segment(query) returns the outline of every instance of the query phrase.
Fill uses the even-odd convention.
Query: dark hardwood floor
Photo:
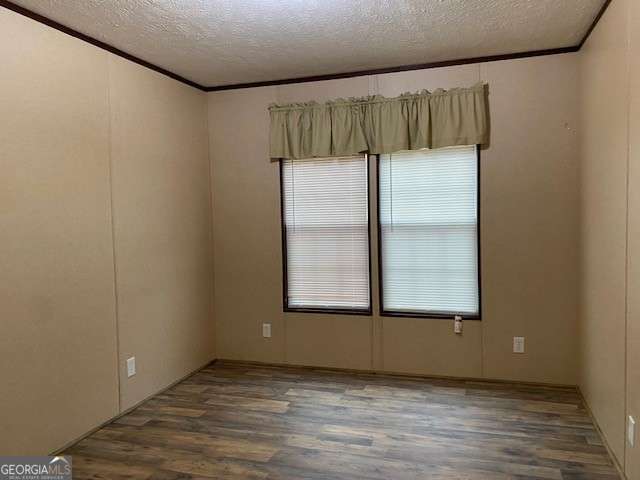
[[[425,479],[504,480],[508,479],[613,480],[619,477],[575,389],[452,380],[429,379],[334,372],[330,371],[217,363],[206,368],[71,447],[64,454],[73,455],[74,479],[143,479],[166,480],[191,479],[365,479],[388,480]]]

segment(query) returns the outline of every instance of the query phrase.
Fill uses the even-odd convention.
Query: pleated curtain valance
[[[461,145],[487,144],[489,140],[489,117],[486,84],[480,83],[470,88],[457,88],[446,91],[441,89],[431,92],[425,91],[415,94],[405,94],[391,99],[378,95],[361,98],[341,99],[320,104],[315,102],[286,105],[273,105],[269,108],[271,121],[270,134],[270,157],[274,159],[283,158],[293,159],[351,155],[363,152],[374,154],[385,154],[405,150],[413,150]]]

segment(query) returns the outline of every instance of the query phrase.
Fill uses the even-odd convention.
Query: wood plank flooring
[[[209,479],[269,479],[476,480],[539,479],[562,480],[613,480],[619,477],[575,389],[438,379],[426,379],[291,368],[217,363],[206,368],[71,447],[64,454],[73,455],[74,479],[141,479],[164,480]]]

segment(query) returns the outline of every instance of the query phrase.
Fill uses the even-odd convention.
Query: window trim
[[[283,169],[284,159],[279,158],[280,207],[281,233],[282,272],[283,286],[282,291],[283,295],[282,300],[283,312],[313,313],[324,314],[356,315],[369,316],[373,315],[372,263],[371,246],[371,192],[370,163],[372,159],[371,155],[364,153],[364,160],[366,164],[367,173],[366,177],[367,185],[367,233],[368,255],[369,297],[369,304],[367,309],[360,308],[308,307],[289,307],[288,300],[287,247],[285,217],[283,174]]]
[[[422,311],[401,311],[385,310],[384,305],[382,255],[382,234],[380,218],[380,167],[381,155],[377,155],[376,170],[377,232],[378,274],[379,314],[382,317],[399,317],[410,318],[443,319],[450,320],[458,316],[465,320],[482,321],[482,278],[481,267],[482,263],[481,246],[481,207],[480,202],[481,194],[481,145],[476,145],[477,179],[477,198],[476,202],[477,228],[477,263],[478,285],[478,314],[463,314],[452,312]]]

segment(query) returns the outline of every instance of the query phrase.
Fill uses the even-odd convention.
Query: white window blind
[[[479,315],[477,203],[478,173],[476,145],[438,149],[401,152],[381,156],[379,166],[379,191],[381,238],[383,307],[386,312]]]
[[[287,307],[292,308],[368,310],[370,306],[369,275],[369,238],[367,157],[363,155],[355,157],[338,157],[302,160],[282,160],[283,215],[286,244]]]

